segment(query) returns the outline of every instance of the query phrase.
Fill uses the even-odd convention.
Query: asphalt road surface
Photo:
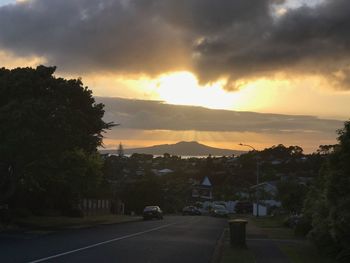
[[[98,262],[106,263],[111,262],[123,263],[128,262],[170,263],[175,262],[184,263],[188,262],[195,263],[210,262],[212,258],[217,241],[227,223],[225,219],[214,218],[205,216],[165,216],[163,220],[156,220],[135,222],[112,225],[99,226],[85,229],[66,230],[48,234],[29,233],[7,234],[0,234],[0,263],[15,262]]]

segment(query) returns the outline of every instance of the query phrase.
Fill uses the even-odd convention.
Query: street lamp
[[[257,156],[256,165],[256,216],[259,217],[259,195],[258,191],[259,177],[259,163],[258,158]],[[239,143],[240,146],[245,146],[251,148],[253,151],[257,151],[253,146],[246,144]]]

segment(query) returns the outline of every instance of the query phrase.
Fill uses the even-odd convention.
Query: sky
[[[350,26],[350,0],[250,0],[41,0],[0,0],[0,66],[11,68],[22,66],[53,65],[58,66],[56,75],[71,78],[82,77],[83,82],[91,89],[98,100],[114,97],[114,101],[106,100],[110,104],[117,102],[135,105],[124,112],[119,108],[106,105],[108,116],[121,125],[106,134],[105,147],[116,147],[121,141],[127,148],[166,143],[174,143],[181,140],[198,140],[211,146],[239,149],[238,142],[247,143],[259,149],[282,143],[286,145],[299,145],[309,152],[315,151],[318,145],[336,143],[336,129],[342,128],[342,122],[350,118],[350,52],[350,36],[347,31]],[[264,128],[241,129],[247,122],[241,119],[221,117],[242,112],[259,112],[265,121],[252,116],[244,115],[254,127],[264,122]],[[163,125],[141,122],[140,113],[149,114],[151,110],[142,108],[145,101],[157,109],[151,113],[164,121]],[[204,109],[196,121],[207,122],[207,128],[193,124],[194,120],[183,122],[173,116],[185,116],[199,109]],[[275,121],[283,124],[271,128],[269,120],[277,114],[283,114]],[[165,116],[158,117],[168,104],[177,105]],[[284,118],[296,120],[291,127],[285,127],[283,123]],[[174,125],[170,127],[165,123],[173,119]],[[131,118],[130,111],[139,118]],[[132,124],[132,120],[144,125]],[[181,105],[188,106],[185,112]]]

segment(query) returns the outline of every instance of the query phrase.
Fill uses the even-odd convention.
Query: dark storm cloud
[[[0,8],[0,47],[21,55],[37,55],[46,57],[49,63],[57,65],[65,71],[75,71],[81,74],[87,71],[106,71],[135,74],[139,73],[154,74],[175,70],[190,70],[198,75],[202,82],[212,82],[224,76],[230,80],[226,88],[235,88],[237,81],[271,75],[281,71],[291,74],[305,74],[322,75],[331,81],[332,85],[341,88],[350,88],[350,51],[350,35],[347,31],[350,27],[350,0],[326,0],[314,7],[303,6],[289,11],[278,19],[271,14],[272,6],[280,4],[283,0],[120,0],[34,0],[24,4],[8,5]]]
[[[170,70],[186,66],[186,59],[188,55],[184,46],[185,42],[181,32],[175,30],[169,25],[163,22],[156,13],[152,13],[143,8],[143,1],[136,2],[125,0],[105,0],[101,1],[95,0],[37,0],[22,4],[3,6],[0,10],[0,46],[21,55],[34,54],[46,57],[49,63],[57,65],[65,71],[75,71],[79,72],[104,70],[131,73],[159,73],[163,68]]]
[[[231,132],[247,132],[270,133],[322,133],[335,134],[336,130],[342,128],[343,121],[321,119],[311,116],[303,116],[272,114],[265,114],[250,112],[242,112],[223,110],[214,110],[201,107],[191,106],[184,106],[165,104],[158,101],[153,101],[135,100],[116,98],[107,98],[97,97],[96,100],[105,104],[105,117],[106,121],[113,121],[122,124],[117,128],[148,130],[174,130],[178,131],[183,130],[208,131]]]
[[[350,83],[346,77],[349,70],[350,55],[349,50],[350,36],[347,32],[350,25],[350,1],[342,0],[329,0],[313,8],[304,6],[288,12],[282,17],[274,19],[263,18],[234,25],[225,32],[217,32],[214,37],[208,37],[196,46],[198,57],[196,63],[198,71],[204,78],[208,72],[214,73],[210,69],[214,64],[216,72],[210,78],[217,78],[220,74],[230,76],[232,81],[243,78],[266,76],[279,71],[285,71],[298,74],[306,73],[325,76],[339,87],[348,88]]]

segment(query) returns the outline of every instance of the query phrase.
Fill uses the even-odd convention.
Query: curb
[[[212,257],[210,261],[210,263],[220,263],[221,261],[223,251],[224,241],[224,240],[226,229],[224,228],[218,240],[217,241]]]

